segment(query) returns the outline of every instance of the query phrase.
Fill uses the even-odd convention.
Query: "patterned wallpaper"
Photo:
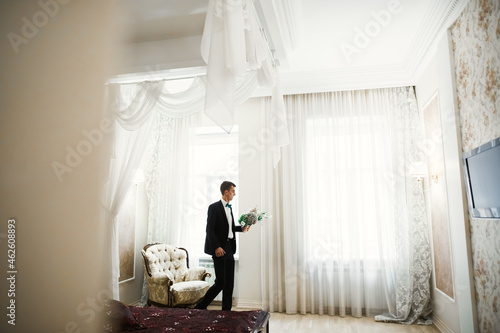
[[[482,144],[500,136],[500,0],[471,0],[461,15],[451,28],[457,84],[457,91],[461,125],[463,152],[468,151]],[[500,332],[500,221],[496,220],[471,219],[471,238],[478,317],[480,332],[485,333]]]

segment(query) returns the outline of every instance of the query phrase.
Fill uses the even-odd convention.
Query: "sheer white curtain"
[[[123,128],[114,120],[109,119],[110,123],[114,123],[114,145],[109,168],[109,175],[105,187],[106,191],[103,204],[108,214],[106,219],[110,232],[110,242],[112,277],[111,288],[114,299],[119,299],[119,290],[118,286],[119,272],[118,231],[118,225],[117,216],[120,208],[129,190],[137,169],[140,165],[153,123],[151,117],[144,119],[143,126],[134,131],[129,131]]]
[[[285,96],[285,106],[288,114],[290,145],[282,149],[282,159],[277,168],[273,167],[271,149],[266,153],[263,174],[263,206],[273,214],[273,220],[263,226],[262,276],[263,286],[262,296],[266,310],[291,313],[350,314],[354,316],[387,314],[379,320],[408,320],[412,310],[413,320],[429,313],[430,297],[429,280],[431,265],[423,196],[419,182],[410,176],[411,165],[422,160],[420,126],[413,88],[386,89]],[[414,296],[414,290],[420,291],[423,296],[417,300]],[[263,108],[269,115],[270,99]]]
[[[145,162],[145,176],[149,210],[147,242],[161,242],[177,246],[187,247],[188,241],[188,227],[189,219],[187,206],[193,189],[190,183],[192,168],[192,147],[194,138],[193,134],[199,115],[177,119],[158,115],[148,148],[149,152]]]
[[[234,117],[234,106],[238,103],[235,97],[239,81],[246,80],[249,75],[254,76],[261,87],[274,87],[277,75],[276,70],[273,66],[272,56],[261,26],[252,0],[210,0],[208,6],[201,46],[201,54],[207,66],[207,85],[205,103],[205,112],[207,116],[229,133],[232,129]]]
[[[143,162],[149,211],[147,233],[147,244],[159,242],[181,247],[187,247],[190,254],[190,262],[197,261],[193,256],[194,251],[189,250],[189,214],[188,205],[193,188],[190,183],[192,168],[192,155],[193,130],[198,120],[200,114],[182,118],[172,118],[158,113],[147,149],[148,151]],[[141,304],[146,304],[148,294],[146,282],[144,279],[141,300]]]

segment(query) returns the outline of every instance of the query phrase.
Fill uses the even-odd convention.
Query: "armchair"
[[[148,305],[152,304],[156,305],[174,307],[193,307],[205,294],[209,287],[209,283],[204,280],[212,275],[202,267],[197,267],[189,268],[189,260],[188,253],[186,249],[159,243],[147,244],[142,250],[143,262],[145,270],[145,276],[148,288]]]

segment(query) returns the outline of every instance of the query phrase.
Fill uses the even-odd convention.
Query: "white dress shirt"
[[[232,222],[231,211],[230,207],[227,207],[226,204],[229,204],[223,199],[221,199],[221,201],[224,207],[228,223],[229,228],[228,229],[228,238],[230,239],[234,238],[234,235],[232,229]]]

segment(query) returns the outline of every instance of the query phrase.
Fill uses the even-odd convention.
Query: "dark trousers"
[[[234,285],[234,253],[229,241],[227,241],[224,247],[226,254],[221,257],[212,256],[214,264],[215,276],[215,283],[208,290],[201,302],[197,304],[196,309],[206,309],[209,304],[214,300],[221,291],[223,292],[222,299],[222,310],[231,310],[232,304],[232,297]]]

